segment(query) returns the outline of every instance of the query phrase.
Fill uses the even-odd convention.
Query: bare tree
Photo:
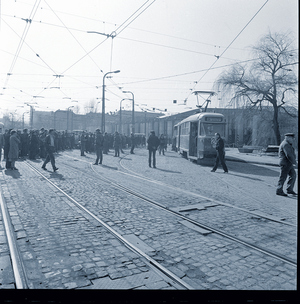
[[[97,106],[98,104],[96,100],[95,99],[91,99],[90,101],[85,104],[84,109],[85,114],[90,113],[96,113],[97,111]]]
[[[296,50],[293,48],[291,34],[269,33],[263,36],[257,44],[252,47],[254,59],[251,64],[246,65],[236,64],[228,71],[223,72],[217,80],[216,85],[219,90],[223,90],[232,93],[230,103],[243,101],[252,107],[258,107],[263,110],[263,106],[271,104],[273,111],[272,126],[278,146],[281,142],[281,138],[278,120],[279,109],[281,108],[292,116],[295,114],[289,112],[287,105],[291,103],[295,97],[298,80],[295,71],[298,64]]]
[[[79,114],[80,110],[80,106],[77,104],[76,104],[73,109],[73,111],[75,114]]]

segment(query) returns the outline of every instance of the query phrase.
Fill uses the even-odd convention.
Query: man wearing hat
[[[95,145],[96,155],[97,157],[95,162],[94,165],[98,165],[98,161],[101,165],[102,164],[103,156],[103,150],[104,138],[101,132],[100,133],[100,129],[96,129],[95,141]]]
[[[297,166],[295,151],[293,145],[295,135],[296,134],[292,133],[285,134],[285,138],[279,147],[279,163],[281,170],[279,179],[277,187],[276,194],[282,196],[286,196],[289,194],[293,195],[297,195],[293,190],[294,185],[296,180],[296,172],[293,166]],[[287,184],[287,194],[285,192],[283,191],[283,187],[288,175],[289,177]]]

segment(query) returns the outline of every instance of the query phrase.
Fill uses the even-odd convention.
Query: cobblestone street
[[[125,239],[173,274],[193,290],[296,291],[296,266],[242,244],[244,240],[276,254],[280,254],[293,261],[297,261],[297,199],[290,197],[277,197],[275,193],[279,169],[276,165],[277,158],[263,155],[255,161],[251,155],[238,155],[233,150],[227,153],[229,174],[222,174],[222,170],[210,173],[211,166],[199,166],[183,158],[176,153],[167,151],[165,156],[157,154],[157,169],[149,168],[147,164],[147,149],[136,149],[134,154],[123,154],[121,158],[104,155],[103,165],[93,166],[94,153],[81,158],[79,150],[65,151],[55,156],[59,172],[41,171],[41,160],[29,161],[30,165],[49,179],[51,184],[23,161],[18,162],[19,171],[2,170],[0,178],[2,197],[7,209],[26,275],[27,284],[29,289],[55,289],[112,290],[116,289],[169,290],[184,289],[165,275],[159,274],[144,257],[132,251],[95,219],[94,215]],[[0,260],[1,264],[0,281],[2,290],[16,288],[4,226],[3,216],[0,212]],[[127,191],[131,189],[155,201],[157,206],[144,201]],[[212,231],[208,227],[213,227],[240,239],[240,243]],[[180,218],[178,214],[204,224],[201,228]],[[89,214],[76,205],[73,199],[93,214]],[[161,205],[177,214],[168,213],[162,210]]]

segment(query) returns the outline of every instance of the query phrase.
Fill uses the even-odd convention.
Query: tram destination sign
[[[205,117],[205,121],[212,122],[222,122],[223,118],[221,117]]]

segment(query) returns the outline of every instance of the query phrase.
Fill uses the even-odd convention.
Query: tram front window
[[[224,124],[219,124],[203,123],[202,126],[202,130],[200,131],[203,131],[201,135],[212,136],[216,134],[214,133],[220,133],[221,136],[224,136]]]

